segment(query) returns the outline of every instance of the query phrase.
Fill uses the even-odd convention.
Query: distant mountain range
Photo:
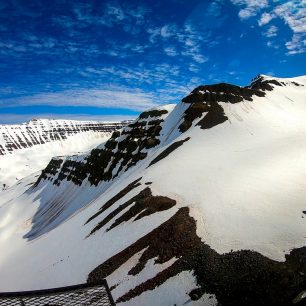
[[[190,305],[246,305],[250,306],[269,305],[281,306],[302,305],[306,288],[306,140],[306,76],[288,79],[260,75],[248,86],[242,87],[224,83],[199,86],[176,105],[168,105],[146,111],[134,121],[116,131],[89,152],[67,156],[55,156],[43,170],[28,176],[1,193],[0,202],[0,291],[30,290],[57,287],[85,282],[95,283],[106,277],[117,305],[157,306]],[[44,140],[43,134],[34,138]]]
[[[64,120],[33,119],[30,122],[18,125],[0,125],[0,190],[6,188],[14,183],[18,180],[36,171],[41,170],[45,167],[53,156],[60,155],[73,154],[82,151],[87,151],[107,139],[114,130],[119,129],[129,123],[127,122],[116,122],[110,123],[104,122]]]

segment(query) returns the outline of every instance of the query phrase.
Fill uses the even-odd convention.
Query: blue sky
[[[209,83],[224,82],[247,85],[253,77],[260,73],[284,77],[291,77],[306,74],[306,0],[215,0],[211,1],[201,0],[112,0],[108,1],[52,0],[1,0],[0,8],[0,123],[16,123],[39,117],[112,120],[129,118],[148,108],[161,104],[176,103],[196,86]]]

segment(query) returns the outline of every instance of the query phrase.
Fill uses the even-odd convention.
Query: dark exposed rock
[[[221,84],[207,85],[203,85],[196,88],[187,97],[183,98],[182,102],[187,103],[204,102],[211,103],[218,102],[222,102],[237,103],[246,100],[252,101],[252,96],[256,96],[261,97],[265,96],[265,93],[261,91],[245,87],[242,87],[225,83],[219,83]]]
[[[149,187],[147,187],[133,197],[128,201],[122,204],[110,213],[100,222],[93,229],[90,234],[91,235],[100,229],[108,223],[112,221],[114,222],[111,225],[107,230],[108,231],[119,225],[123,222],[128,221],[136,217],[134,221],[138,220],[144,217],[164,210],[168,210],[176,204],[176,201],[173,200],[166,197],[158,196],[153,196]],[[132,205],[127,212],[122,215],[118,217],[116,216],[129,206]]]
[[[156,138],[152,138],[150,137],[146,139],[145,142],[145,148],[148,149],[152,148],[158,145],[159,143],[160,145],[160,140]]]
[[[34,185],[35,186],[37,186],[41,179],[46,179],[50,176],[47,175],[55,175],[60,168],[63,162],[63,160],[61,159],[55,159],[55,158],[51,160],[47,166],[42,172],[38,179]]]
[[[98,212],[88,219],[85,224],[86,224],[95,218],[109,208],[118,201],[126,195],[131,191],[142,184],[140,182],[141,178],[139,178],[131,183],[123,189],[117,194],[109,200],[100,208]]]
[[[183,118],[184,120],[179,127],[180,132],[185,132],[191,127],[194,120],[201,117],[204,112],[208,112],[209,111],[209,107],[207,103],[197,102],[193,102],[185,112]]]
[[[209,108],[209,109],[208,113],[204,116],[204,118],[199,121],[197,125],[198,125],[203,129],[207,129],[211,128],[228,120],[228,118],[225,114],[223,108],[219,104],[215,103],[213,103]]]
[[[227,306],[247,305],[252,306],[286,306],[291,305],[292,301],[306,286],[306,279],[304,275],[306,271],[306,248],[295,249],[286,257],[286,262],[278,262],[270,259],[256,252],[248,250],[236,251],[221,255],[216,252],[203,242],[196,234],[196,221],[188,215],[190,210],[186,207],[179,209],[175,215],[157,228],[105,262],[93,270],[88,277],[88,282],[95,282],[106,277],[114,272],[134,255],[143,251],[138,263],[127,273],[135,275],[140,273],[150,259],[156,258],[154,263],[164,263],[173,258],[177,259],[171,266],[160,272],[154,277],[137,286],[118,298],[117,303],[127,301],[148,290],[152,290],[167,280],[183,271],[193,271],[199,287],[189,293],[192,300],[198,299],[205,293],[215,294],[220,305]]]
[[[254,90],[265,91],[271,91],[273,90],[273,86],[271,85],[280,86],[286,85],[274,80],[265,80],[264,77],[260,76],[254,80],[249,87],[250,88]]]
[[[202,297],[203,293],[204,293],[202,288],[196,288],[192,290],[189,294],[189,295],[191,299],[191,300],[195,301],[200,299]]]
[[[166,114],[169,112],[166,110],[150,110],[152,111],[147,111],[140,114],[139,117],[141,119],[146,119],[150,117],[159,117],[164,114]]]
[[[198,124],[203,129],[208,129],[214,126],[222,123],[228,119],[222,107],[218,102],[230,103],[232,104],[241,102],[244,100],[253,101],[253,96],[262,97],[266,95],[265,91],[269,91],[273,90],[273,85],[278,86],[282,86],[284,85],[275,80],[266,80],[262,77],[259,77],[254,80],[250,86],[244,87],[237,86],[225,83],[210,85],[203,85],[196,88],[191,92],[191,94],[182,99],[182,102],[190,104],[189,108],[185,111],[184,120],[179,127],[180,132],[186,132],[192,125],[195,119],[201,118],[204,112],[208,112],[205,116]]]
[[[148,167],[149,167],[154,164],[165,158],[175,150],[184,144],[184,142],[188,141],[190,138],[191,137],[187,137],[186,139],[179,141],[175,142],[168,147],[162,152],[153,160],[151,162]]]
[[[292,82],[292,84],[299,87],[300,86],[304,86],[304,85],[296,82]]]
[[[55,176],[54,185],[60,185],[61,181],[66,180],[70,181],[77,185],[81,185],[86,177],[91,185],[97,185],[102,181],[110,181],[119,175],[122,171],[126,171],[131,167],[135,165],[141,160],[146,159],[147,153],[141,150],[153,148],[160,143],[158,136],[160,135],[162,119],[155,119],[147,121],[145,125],[138,121],[131,124],[125,129],[113,133],[111,138],[105,143],[104,148],[99,148],[93,149],[87,157],[82,161],[78,161],[73,158],[68,159],[64,162],[62,167],[58,172],[56,177],[54,172],[48,174],[48,168],[38,180],[37,185],[41,180],[46,179],[50,176]],[[165,114],[165,111],[153,110],[142,116],[149,117]]]

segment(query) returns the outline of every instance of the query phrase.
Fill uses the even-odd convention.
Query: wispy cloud
[[[253,0],[231,0],[231,2],[239,7],[242,7],[239,12],[239,17],[244,20],[257,15],[264,9],[266,10],[260,17],[258,21],[258,26],[264,26],[270,23],[273,19],[278,18],[284,21],[285,24],[292,30],[293,34],[291,40],[287,41],[285,45],[288,51],[287,54],[290,55],[302,53],[306,52],[306,0],[290,0],[281,4],[277,4],[282,1]],[[271,37],[276,36],[277,31],[277,27],[273,25],[263,34],[267,37]]]
[[[277,27],[273,25],[271,26],[267,29],[268,30],[264,32],[264,36],[268,37],[269,38],[276,36],[278,31],[278,27]]]
[[[266,13],[266,12],[262,14],[260,20],[258,20],[259,27],[260,26],[262,26],[267,24],[273,19],[276,17],[273,13]]]
[[[291,55],[304,53],[306,50],[306,40],[305,35],[301,34],[294,34],[291,40],[285,43],[288,50],[288,54]]]
[[[74,17],[60,16],[59,18],[55,18],[54,21],[64,27],[72,28],[75,27],[86,27],[92,25],[103,25],[110,28],[119,25],[127,32],[137,34],[140,29],[136,29],[136,26],[139,26],[145,23],[146,15],[151,11],[144,5],[130,5],[132,4],[116,1],[107,1],[102,8],[95,12],[91,3],[75,3],[73,7]]]
[[[178,54],[176,48],[172,46],[169,46],[164,48],[165,53],[169,56],[177,56]]]
[[[288,2],[278,6],[274,9],[274,13],[279,17],[283,19],[286,23],[292,30],[295,33],[306,33],[306,1],[304,0],[291,0],[293,1],[288,1]]]
[[[267,7],[268,7],[268,1],[266,0],[231,0],[232,3],[237,6],[242,7],[239,12],[239,16],[242,20],[247,19],[253,16],[255,16],[263,9]]]
[[[136,110],[140,111],[157,105],[154,101],[152,95],[136,89],[134,90],[122,88],[115,88],[111,89],[96,89],[68,90],[60,92],[52,92],[36,94],[21,97],[1,99],[0,102],[0,107],[28,106],[35,105],[66,106],[92,106],[102,108],[116,108]]]
[[[274,9],[274,13],[280,18],[284,20],[284,21],[290,28],[294,34],[291,40],[286,43],[286,46],[288,50],[288,55],[291,55],[300,53],[304,53],[306,50],[306,0],[293,0],[278,6]]]

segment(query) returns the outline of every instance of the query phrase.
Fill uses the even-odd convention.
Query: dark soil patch
[[[173,258],[177,258],[175,263],[149,280],[132,289],[119,298],[117,303],[127,301],[148,290],[152,290],[165,282],[169,278],[178,274],[183,271],[193,271],[199,286],[190,292],[191,299],[195,300],[200,298],[205,293],[215,294],[220,305],[227,306],[247,305],[252,306],[287,306],[292,304],[292,300],[306,287],[306,280],[305,276],[306,270],[306,248],[295,249],[286,257],[286,262],[278,262],[270,259],[256,252],[248,250],[237,251],[221,255],[202,242],[196,234],[196,221],[189,216],[189,208],[180,208],[174,216],[154,230],[134,243],[93,270],[88,277],[88,282],[93,283],[105,278],[116,270],[134,255],[145,249],[138,262],[128,273],[135,275],[141,272],[149,260],[155,258],[155,263],[164,263]]]
[[[162,152],[153,160],[151,162],[148,167],[149,167],[154,164],[165,158],[175,150],[184,144],[184,142],[188,141],[190,138],[191,137],[187,137],[186,139],[179,141],[175,142],[168,147]]]

